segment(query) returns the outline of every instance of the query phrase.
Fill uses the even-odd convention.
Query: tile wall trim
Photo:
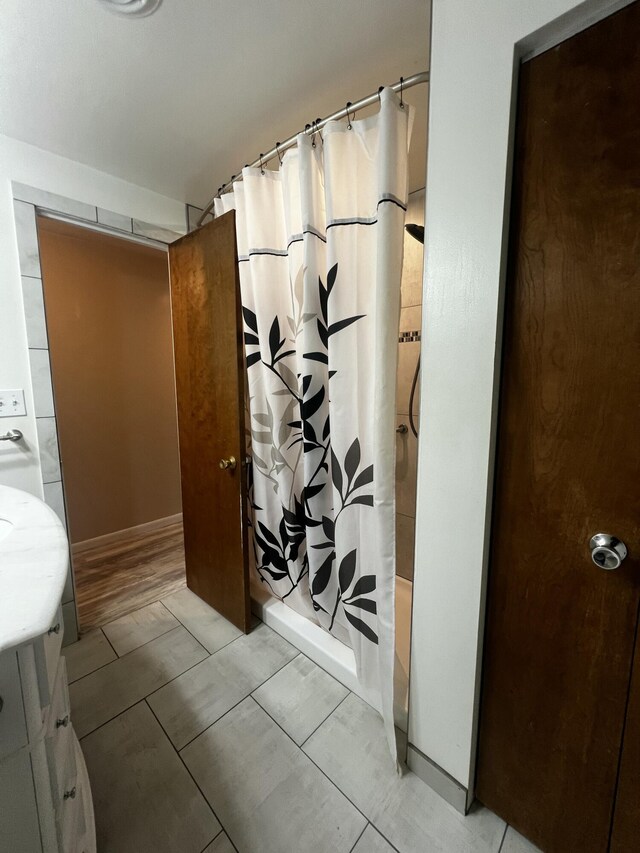
[[[39,211],[74,220],[86,227],[92,226],[121,237],[127,233],[149,238],[167,245],[180,237],[189,230],[189,209],[200,210],[185,204],[185,225],[183,230],[177,231],[142,221],[17,182],[12,182],[15,225],[22,287],[23,303],[38,442],[41,482],[45,501],[59,516],[67,530],[67,519],[55,402],[49,353],[49,340],[47,331],[36,217]],[[78,620],[72,562],[70,553],[70,571],[63,594],[65,632],[63,644],[67,645],[78,640]]]
[[[416,775],[461,814],[466,815],[470,807],[468,790],[412,744],[408,742],[407,751],[407,765]]]

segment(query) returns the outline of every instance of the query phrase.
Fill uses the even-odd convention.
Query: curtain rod
[[[353,117],[356,112],[376,102],[379,98],[379,90],[353,103],[349,103],[343,108],[324,118],[307,125],[302,133],[314,133],[322,129],[328,122],[342,119],[349,116]],[[264,164],[294,145],[299,134],[295,134],[282,143],[278,143],[269,151],[265,154],[261,154],[250,166],[251,169]],[[401,79],[389,87],[395,92],[402,92],[417,85],[429,82],[429,71],[424,71]],[[216,198],[237,181],[241,179],[241,174],[232,176],[228,182],[222,185],[203,211],[197,222],[197,227],[201,226],[205,217],[211,212]]]

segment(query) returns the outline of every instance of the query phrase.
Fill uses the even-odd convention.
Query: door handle
[[[593,563],[597,566],[606,570],[613,570],[618,568],[626,557],[628,552],[624,543],[616,537],[609,534],[597,533],[591,539],[589,543]]]
[[[234,456],[230,456],[229,458],[224,458],[220,460],[219,465],[220,469],[227,470],[225,469],[233,470],[236,468],[237,462]]]

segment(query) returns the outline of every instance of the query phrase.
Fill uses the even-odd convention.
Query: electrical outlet
[[[15,389],[13,390],[0,390],[0,418],[5,417],[13,417],[26,415],[26,409],[23,389]]]

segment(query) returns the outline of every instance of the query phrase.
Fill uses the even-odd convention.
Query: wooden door
[[[637,2],[522,66],[520,78],[509,272],[507,285],[501,397],[480,724],[477,787],[478,798],[548,853],[588,853],[608,850],[630,681],[640,590],[640,57],[640,6]],[[625,542],[630,553],[619,569],[609,572],[592,564],[588,542],[598,532],[614,534]],[[635,824],[636,849],[640,849],[640,825]]]
[[[235,231],[235,212],[230,212],[170,245],[169,255],[174,342],[187,585],[196,594],[243,631],[249,631],[250,611],[247,547],[244,423],[244,374],[240,296]],[[219,463],[234,457],[237,467],[221,468]]]

